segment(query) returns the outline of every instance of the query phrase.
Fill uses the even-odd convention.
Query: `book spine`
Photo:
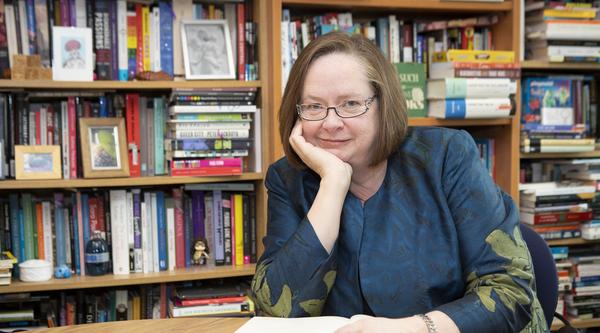
[[[137,54],[136,56],[138,39],[137,34],[137,20],[135,8],[135,4],[128,4],[127,7],[127,55],[128,79],[132,80],[136,77],[137,67]]]
[[[219,129],[213,130],[197,130],[193,129],[191,130],[175,130],[173,134],[174,134],[175,139],[196,139],[200,138],[215,139],[221,138],[228,139],[234,139],[238,138],[242,139],[246,139],[250,137],[250,132],[248,129],[236,130]]]
[[[95,8],[94,15],[94,35],[96,58],[96,73],[99,80],[112,80],[112,66],[111,61],[112,55],[111,46],[111,34],[109,24],[110,21],[109,16],[109,5],[107,0],[96,0],[94,3]]]
[[[156,220],[157,224],[158,250],[159,266],[159,270],[163,271],[167,270],[167,250],[168,252],[167,243],[167,225],[166,216],[165,201],[164,192],[159,191],[156,193],[157,201],[157,216]]]
[[[185,268],[186,264],[185,251],[186,251],[185,244],[185,236],[184,238],[185,230],[184,220],[183,201],[183,191],[179,188],[174,188],[172,192],[174,203],[175,227],[175,241],[176,263],[176,268]]]
[[[233,222],[235,233],[235,251],[234,264],[237,266],[244,264],[244,243],[243,212],[243,199],[241,193],[237,193],[232,196],[233,198],[234,224]]]
[[[143,234],[141,216],[141,189],[131,189],[132,207],[133,231],[133,246],[134,268],[134,272],[143,272],[143,253],[142,240]]]
[[[171,3],[167,1],[159,1],[160,15],[160,62],[161,70],[168,74],[172,79],[174,76],[173,53],[173,32],[174,34],[173,25],[173,12]]]
[[[110,190],[110,210],[112,246],[112,252],[113,274],[117,275],[130,274],[129,263],[128,227],[127,215],[126,190]]]
[[[239,175],[243,172],[240,167],[210,167],[208,168],[187,168],[177,169],[171,168],[171,176],[218,176]]]
[[[165,174],[165,151],[164,147],[165,129],[165,125],[164,127],[166,116],[164,110],[165,103],[163,98],[158,98],[154,98],[154,137],[155,135],[154,144],[154,163],[155,175],[161,175]]]
[[[107,23],[108,31],[110,38],[110,54],[111,80],[119,80],[119,45],[118,36],[121,32],[118,31],[117,2],[113,0],[108,2],[108,19]]]
[[[242,239],[243,247],[243,264],[250,264],[251,252],[251,239],[250,228],[251,230],[250,221],[250,217],[249,196],[246,194],[242,194],[242,228],[243,230],[242,235],[243,241]]]
[[[148,6],[143,6],[141,15],[142,25],[142,29],[140,30],[142,34],[142,44],[143,54],[142,52],[143,70],[146,71],[151,71],[150,50],[151,45],[150,40],[150,12]]]
[[[128,20],[127,5],[126,0],[117,0],[117,30],[118,34],[117,38],[118,44],[118,79],[121,81],[127,81],[129,77],[128,68],[128,44],[129,40],[128,35]]]
[[[51,38],[49,28],[49,14],[47,4],[47,0],[34,0],[35,7],[34,11],[35,29],[35,33],[36,35],[35,39],[37,43],[37,50],[41,58],[41,65],[44,67],[49,68],[51,64],[50,46],[50,42]]]
[[[43,237],[43,245],[44,259],[52,263],[52,267],[55,267],[56,262],[54,258],[53,235],[52,228],[51,207],[49,201],[42,201],[42,219],[43,231],[42,229]]]
[[[212,220],[214,235],[214,239],[215,247],[214,251],[215,265],[225,265],[225,256],[223,215],[222,212],[223,211],[222,204],[222,191],[216,190],[212,194]]]
[[[38,54],[38,46],[36,38],[36,29],[35,6],[35,0],[26,0],[26,20],[27,30],[29,49],[29,54],[32,55]]]
[[[167,246],[167,269],[170,271],[174,271],[176,267],[177,263],[176,245],[175,224],[175,215],[173,201],[170,197],[169,199],[166,199],[166,218]]]
[[[66,264],[66,250],[65,243],[70,240],[65,237],[66,233],[63,206],[63,201],[64,201],[62,193],[54,193],[54,199],[55,231],[56,241],[57,247],[56,266]]]

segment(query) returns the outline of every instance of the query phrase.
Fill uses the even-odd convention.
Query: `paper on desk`
[[[360,314],[349,319],[344,317],[332,316],[313,317],[293,318],[259,317],[252,318],[234,333],[279,333],[283,332],[288,333],[332,333],[337,329],[353,321],[360,319]]]

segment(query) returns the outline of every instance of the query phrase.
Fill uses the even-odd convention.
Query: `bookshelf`
[[[378,15],[396,14],[399,19],[405,18],[409,20],[415,17],[421,18],[444,19],[448,17],[461,17],[496,13],[501,14],[499,22],[492,27],[495,49],[514,50],[518,55],[519,45],[519,21],[520,1],[506,1],[499,3],[469,2],[447,2],[436,0],[419,1],[415,0],[404,1],[384,0],[351,1],[335,0],[313,1],[307,0],[275,0],[270,2],[267,11],[271,19],[268,37],[271,45],[268,79],[273,89],[270,95],[273,115],[270,137],[274,140],[269,154],[274,161],[284,155],[279,139],[276,113],[281,102],[282,94],[281,86],[282,82],[281,55],[281,34],[282,8],[289,8],[293,17],[295,11],[304,14],[321,14],[329,11],[352,12],[353,18],[372,19]],[[497,172],[496,180],[500,187],[516,199],[518,195],[519,155],[519,105],[513,118],[501,119],[485,119],[448,120],[428,118],[409,118],[409,126],[439,126],[465,128],[475,136],[495,138],[496,142],[496,169],[502,172]]]
[[[257,56],[261,63],[258,75],[261,80],[249,81],[227,80],[204,80],[188,81],[177,77],[172,81],[104,81],[80,82],[41,80],[0,80],[0,92],[71,92],[106,91],[122,93],[135,92],[152,94],[157,93],[167,94],[174,89],[213,88],[258,88],[256,103],[261,112],[260,123],[261,132],[254,134],[261,136],[262,146],[258,148],[261,169],[230,176],[192,177],[150,176],[146,177],[51,180],[0,180],[0,194],[4,195],[16,191],[49,191],[58,190],[69,191],[81,189],[136,188],[150,188],[164,186],[168,188],[179,185],[192,184],[232,182],[250,182],[254,184],[255,190],[257,249],[258,257],[263,252],[261,240],[266,231],[266,192],[262,185],[266,169],[271,161],[269,155],[271,118],[269,105],[270,101],[269,94],[271,85],[268,81],[268,25],[267,5],[265,1],[250,1],[246,4],[252,6],[253,20],[259,26],[256,46]],[[199,266],[156,273],[132,273],[128,275],[114,275],[110,272],[103,276],[74,276],[68,279],[53,279],[38,283],[27,283],[14,280],[9,286],[0,286],[0,294],[87,289],[92,288],[131,286],[146,284],[163,284],[177,282],[250,276],[254,274],[255,264],[247,264],[240,266],[216,266],[209,264],[205,266]]]

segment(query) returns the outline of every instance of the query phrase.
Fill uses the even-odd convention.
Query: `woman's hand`
[[[290,144],[294,150],[306,165],[318,174],[322,179],[329,178],[336,179],[349,187],[352,174],[352,167],[347,163],[343,161],[333,154],[306,141],[302,134],[302,125],[301,120],[297,120],[296,124],[292,130],[289,140]]]
[[[367,316],[361,314],[359,319],[336,330],[335,333],[389,333],[415,333],[428,332],[425,323],[419,318],[414,316],[410,317],[395,319]]]

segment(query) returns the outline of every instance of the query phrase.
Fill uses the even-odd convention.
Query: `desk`
[[[139,320],[121,321],[60,327],[32,331],[38,333],[118,333],[124,332],[131,333],[173,332],[180,333],[200,333],[204,332],[217,333],[232,333],[250,319],[248,318],[177,318],[173,319],[147,320]]]

